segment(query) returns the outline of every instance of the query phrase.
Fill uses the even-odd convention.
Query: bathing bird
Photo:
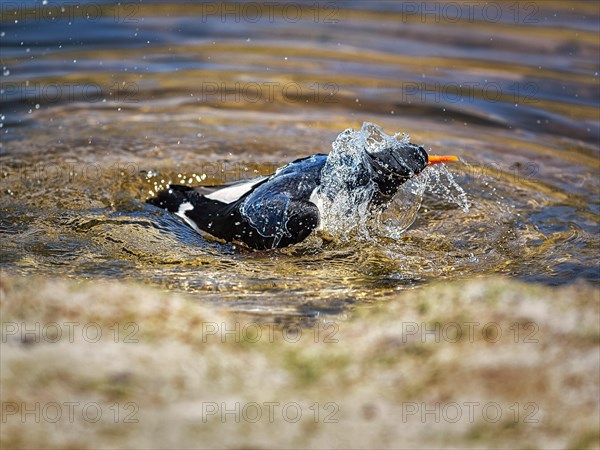
[[[339,145],[329,154],[316,154],[293,161],[267,176],[216,186],[196,186],[170,185],[146,201],[154,206],[165,209],[177,215],[200,234],[206,233],[224,241],[243,244],[248,247],[260,250],[286,247],[303,241],[320,227],[337,198],[351,198],[357,192],[361,192],[361,198],[368,203],[367,210],[372,212],[383,211],[390,203],[403,183],[422,172],[430,165],[458,160],[457,156],[440,156],[428,155],[423,146],[410,143],[407,138],[401,140],[385,135],[377,125],[365,124],[375,128],[385,138],[374,145],[369,141],[369,136],[357,136],[353,129],[345,130],[337,139],[353,140],[351,150]]]

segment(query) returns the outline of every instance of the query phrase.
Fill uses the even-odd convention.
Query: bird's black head
[[[395,178],[399,178],[405,181],[415,175],[423,171],[428,163],[428,156],[423,147],[409,143],[386,148],[376,152],[372,152],[366,151],[372,166],[378,174]]]
[[[366,151],[368,160],[373,170],[372,176],[374,181],[378,187],[379,192],[374,199],[375,204],[382,204],[388,202],[395,194],[403,183],[423,171],[428,164],[428,156],[423,147],[406,142],[399,145],[395,145],[381,149],[378,152]]]

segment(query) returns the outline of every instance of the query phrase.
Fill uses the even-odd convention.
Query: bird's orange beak
[[[456,162],[460,159],[456,156],[450,155],[428,155],[428,165],[431,165],[440,163],[451,162]]]

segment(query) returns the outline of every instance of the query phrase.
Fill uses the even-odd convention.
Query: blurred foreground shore
[[[61,281],[2,273],[0,286],[2,323],[1,385],[2,401],[2,448],[411,448],[440,447],[598,448],[599,444],[599,321],[600,289],[582,283],[551,289],[496,277],[434,285],[401,293],[380,306],[356,308],[347,321],[323,322],[311,329],[248,321],[181,296],[130,283]]]

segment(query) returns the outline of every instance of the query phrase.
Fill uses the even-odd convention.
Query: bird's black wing
[[[319,185],[321,171],[326,161],[327,155],[314,155],[310,157],[297,160],[280,169],[265,183],[258,186],[244,198],[239,207],[240,213],[245,222],[262,237],[270,241],[272,248],[286,246],[302,241],[319,225],[320,215],[317,206],[310,201],[311,195]]]
[[[284,247],[304,240],[319,224],[319,211],[316,205],[310,202],[310,196],[319,183],[321,170],[327,157],[326,155],[314,155],[310,157],[297,160],[279,169],[271,176],[248,180],[215,187],[207,186],[192,187],[173,185],[158,193],[156,197],[146,200],[150,204],[167,209],[181,217],[191,226],[198,231],[205,231],[216,237],[229,241],[240,241],[253,248],[260,249]]]

